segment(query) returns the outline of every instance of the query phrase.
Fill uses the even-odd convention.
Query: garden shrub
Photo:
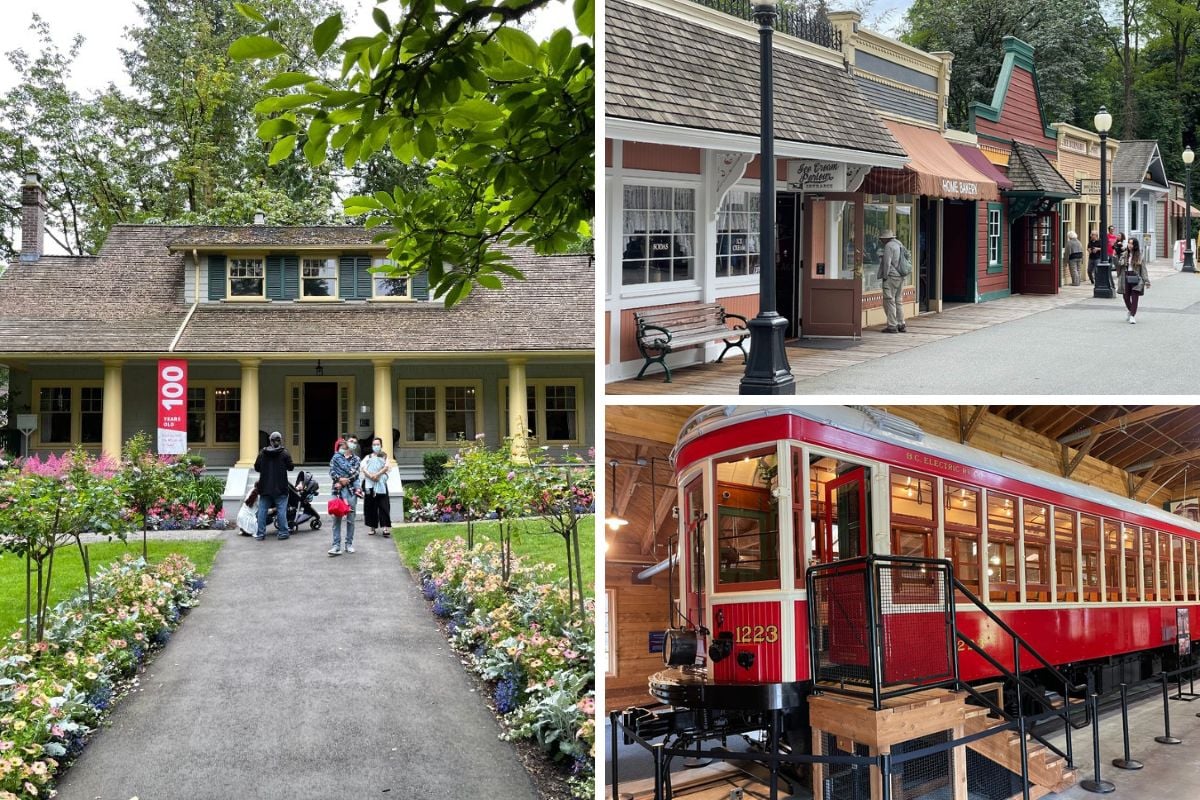
[[[572,789],[579,798],[593,797],[595,728],[594,719],[594,604],[589,599],[583,619],[577,613],[565,581],[544,582],[546,566],[512,558],[507,583],[502,576],[504,567],[500,546],[489,540],[469,550],[463,538],[430,542],[419,562],[422,594],[433,603],[434,612],[448,619],[452,643],[479,676],[494,683],[492,698],[507,727],[504,738],[534,740],[553,760],[570,763]]]
[[[175,554],[152,566],[129,556],[100,571],[96,577],[92,607],[83,592],[51,609],[45,638],[28,651],[18,630],[0,648],[0,800],[26,800],[51,796],[54,773],[83,749],[88,733],[96,727],[116,696],[121,680],[136,671],[149,652],[165,643],[187,609],[193,606],[203,584],[189,559]]]
[[[425,453],[422,458],[423,466],[423,479],[426,484],[435,484],[439,482],[444,478],[446,471],[446,466],[449,456],[445,451],[431,451]]]

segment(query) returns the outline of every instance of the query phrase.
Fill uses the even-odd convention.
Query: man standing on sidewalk
[[[902,333],[906,331],[901,299],[903,289],[904,277],[900,269],[902,246],[891,229],[884,229],[879,238],[883,246],[880,257],[878,276],[882,283],[883,306],[887,322],[884,333]]]
[[[261,450],[255,461],[254,468],[259,474],[259,492],[256,540],[261,541],[265,538],[268,506],[275,507],[278,523],[278,538],[281,540],[289,538],[287,515],[288,491],[288,472],[294,468],[293,460],[290,454],[282,444],[282,435],[278,432],[272,432],[269,437],[269,445]]]

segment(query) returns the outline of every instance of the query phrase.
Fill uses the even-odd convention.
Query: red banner
[[[158,365],[158,385],[157,404],[158,414],[157,449],[160,454],[181,454],[187,452],[187,362],[183,360],[159,360]]]

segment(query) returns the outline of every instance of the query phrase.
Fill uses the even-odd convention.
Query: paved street
[[[228,532],[199,603],[140,679],[139,687],[113,712],[110,729],[101,729],[59,786],[60,800],[260,799],[481,797],[530,800],[535,792],[512,747],[498,738],[499,729],[426,609],[391,540],[368,536],[360,525],[355,554],[330,558],[328,529],[260,542]]]
[[[1127,324],[1123,299],[1093,299],[1091,286],[1066,287],[1057,295],[1012,297],[976,305],[966,305],[909,320],[907,335],[890,335],[867,329],[860,340],[802,340],[787,348],[798,395],[940,395],[944,394],[1069,395],[1193,394],[1199,385],[1188,357],[1188,343],[1200,339],[1200,275],[1180,274],[1164,262],[1150,268],[1153,284],[1142,300],[1136,325]],[[735,394],[744,369],[740,358],[732,357],[726,365],[709,364],[678,369],[672,384],[663,384],[660,373],[641,381],[624,381],[606,386],[610,394]]]

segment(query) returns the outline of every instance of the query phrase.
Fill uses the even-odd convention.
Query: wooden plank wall
[[[969,441],[969,446],[1009,458],[1061,477],[1061,447],[1056,441],[1036,434],[1002,418],[987,412]],[[918,423],[928,433],[959,442],[957,406],[887,406],[885,410]],[[1069,478],[1074,481],[1093,485],[1121,496],[1127,496],[1125,471],[1089,456],[1083,460]],[[1167,500],[1170,493],[1158,491],[1159,486],[1151,482],[1146,485],[1138,495],[1143,500],[1153,493],[1152,504],[1159,505]],[[1074,457],[1076,450],[1068,448],[1069,457]]]
[[[614,590],[612,619],[616,634],[616,652],[617,674],[605,678],[605,711],[622,709],[632,705],[649,705],[654,702],[646,690],[648,677],[663,669],[662,653],[648,653],[648,634],[652,631],[661,631],[667,628],[668,589],[666,572],[660,573],[649,583],[635,583],[633,579],[639,568],[627,565],[608,563],[606,567],[606,589]]]

